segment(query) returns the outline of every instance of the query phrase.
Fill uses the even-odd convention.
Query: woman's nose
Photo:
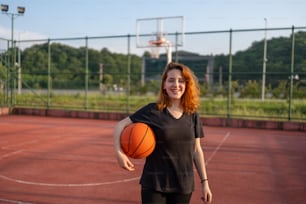
[[[179,81],[177,80],[174,81],[174,86],[177,87],[179,86]]]

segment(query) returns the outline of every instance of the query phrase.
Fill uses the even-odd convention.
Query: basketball
[[[121,147],[124,153],[128,156],[132,158],[139,159],[144,158],[150,155],[153,151],[156,145],[155,136],[151,128],[147,125],[143,123],[133,123],[126,127],[123,131],[120,138]]]

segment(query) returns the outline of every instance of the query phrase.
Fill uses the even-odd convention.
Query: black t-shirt
[[[150,103],[131,115],[130,118],[133,122],[143,122],[150,126],[154,132],[156,137],[156,146],[152,154],[146,158],[146,160],[140,182],[143,187],[162,192],[191,193],[194,189],[193,157],[195,148],[195,138],[199,138],[204,137],[204,134],[198,113],[188,114],[184,114],[178,119],[174,118],[168,111],[166,108],[161,111],[157,109],[156,103]]]

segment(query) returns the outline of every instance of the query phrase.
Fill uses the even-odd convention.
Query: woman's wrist
[[[208,180],[206,177],[205,179],[201,179],[200,183],[201,181],[201,185],[202,184],[209,181]]]

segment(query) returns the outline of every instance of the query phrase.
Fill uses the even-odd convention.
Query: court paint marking
[[[230,132],[227,132],[220,143],[219,144],[215,149],[208,159],[207,158],[205,165],[206,163],[206,167],[209,163],[213,158],[222,146],[224,143],[228,138],[231,134]]]
[[[116,184],[121,183],[131,182],[140,179],[140,177],[136,177],[111,181],[102,182],[94,183],[74,184],[64,184],[48,183],[34,182],[23,180],[16,179],[0,174],[0,178],[13,182],[23,184],[40,186],[59,187],[84,187],[99,186]],[[37,140],[33,140],[31,141],[25,142],[12,145],[9,145],[1,147],[1,149],[10,149],[23,146],[26,145],[36,143],[39,141]],[[23,152],[25,151],[22,149],[16,151],[5,154],[1,156],[0,155],[0,160]],[[23,202],[17,201],[11,201],[11,203],[21,203]],[[1,202],[1,197],[0,200]]]
[[[48,183],[34,182],[16,179],[5,176],[0,174],[0,178],[13,182],[23,184],[40,186],[59,187],[86,187],[99,186],[116,184],[120,183],[124,183],[133,181],[141,179],[139,178],[141,177],[136,177],[111,181],[94,183],[74,184],[64,184]],[[228,138],[231,134],[230,132],[227,132],[220,143],[219,144],[215,149],[208,159],[206,161],[206,165],[210,164],[209,163],[220,149],[224,143]],[[0,159],[16,154],[20,153],[24,150],[20,150],[1,156]],[[31,143],[37,142],[36,140],[24,143],[17,144],[19,145],[18,146],[26,144]],[[17,145],[13,145],[16,146],[17,146]]]
[[[141,179],[139,178],[141,177],[136,177],[111,181],[102,182],[94,183],[74,184],[64,184],[48,183],[34,182],[16,179],[5,176],[0,174],[0,178],[13,182],[23,184],[40,186],[59,187],[86,187],[99,186],[116,184],[120,183],[124,183],[133,181]],[[227,132],[225,136],[224,136],[222,140],[207,160],[206,165],[210,164],[209,163],[213,158],[222,146],[226,140],[227,140],[231,133]],[[1,148],[3,149],[7,148],[12,147],[22,146],[28,144],[35,143],[38,141],[36,140],[35,140],[27,142],[21,143],[15,145],[11,145]],[[20,153],[24,150],[17,150],[19,151],[12,152],[7,154],[0,157],[0,159],[16,154]],[[21,203],[19,201],[16,201],[17,202]],[[12,202],[13,204],[15,201]],[[1,197],[0,200],[1,202]]]
[[[12,200],[1,198],[0,197],[0,201],[8,203],[21,204],[36,204],[38,203],[26,202],[16,200]]]
[[[22,148],[21,150],[19,150],[5,154],[0,157],[0,161],[1,160],[10,156],[18,154],[23,152]]]
[[[0,174],[0,178],[13,182],[23,184],[40,186],[57,187],[86,187],[99,186],[116,184],[120,183],[124,183],[133,181],[141,179],[139,178],[141,177],[137,177],[125,179],[116,180],[112,181],[95,183],[74,184],[64,184],[48,183],[34,182],[22,180],[11,178]]]

